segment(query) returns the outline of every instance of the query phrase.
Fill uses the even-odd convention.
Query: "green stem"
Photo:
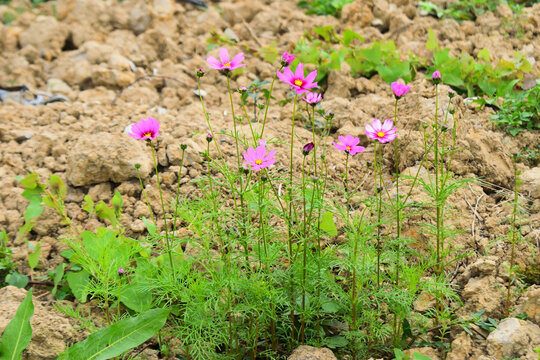
[[[170,240],[167,223],[166,214],[163,197],[162,190],[160,183],[157,160],[154,147],[152,143],[148,142],[150,145],[152,151],[152,155],[154,163],[154,166],[156,174],[157,184],[160,196],[160,201],[163,214],[164,223],[165,227],[166,239],[168,255],[171,267],[171,270],[173,275],[173,279],[175,279],[175,270],[171,250]]]
[[[136,167],[136,169],[138,177],[141,187],[142,192],[149,211],[151,217],[153,222],[157,230],[157,223],[156,221],[151,207],[146,193],[138,167]]]
[[[295,339],[294,320],[295,316],[294,315],[294,283],[293,260],[292,237],[293,211],[293,193],[292,189],[293,185],[293,160],[294,138],[294,129],[296,110],[297,96],[296,92],[295,94],[293,105],[293,113],[291,125],[290,157],[289,178],[289,185],[288,189],[289,199],[289,208],[288,215],[289,219],[288,224],[288,240],[290,267],[291,307],[290,317],[291,321],[291,348],[293,348]]]
[[[264,113],[263,123],[260,135],[260,138],[264,137],[263,136],[264,131],[268,113],[271,97],[271,96],[276,78],[277,78],[277,73],[276,73],[273,78],[270,89],[267,101],[266,102],[265,115]],[[283,66],[280,68],[280,72],[282,70]]]
[[[173,224],[173,234],[175,233],[176,229],[178,215],[179,197],[180,181],[182,168],[183,166],[185,150],[182,147],[182,152],[180,164],[180,167],[178,171],[177,182],[177,188],[176,195],[175,210]]]

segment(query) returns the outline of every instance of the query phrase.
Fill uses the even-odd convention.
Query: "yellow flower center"
[[[351,146],[346,146],[346,148],[349,152],[351,150]]]
[[[295,85],[298,86],[302,86],[303,82],[302,80],[298,79],[297,78],[294,82]]]
[[[228,63],[224,63],[223,66],[227,67],[231,67],[231,66],[230,62],[226,62]]]
[[[256,161],[255,159],[255,164],[259,165],[262,164],[263,161],[259,159],[257,159]]]
[[[148,132],[144,133],[142,137],[152,137],[152,133],[151,132]]]
[[[376,135],[381,138],[385,136],[385,132],[381,131],[378,131]]]

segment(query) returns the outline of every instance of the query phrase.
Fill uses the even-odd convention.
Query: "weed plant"
[[[120,221],[123,203],[117,192],[109,204],[85,197],[83,208],[89,216],[107,220],[111,225],[92,232],[76,226],[64,210],[66,187],[54,174],[45,184],[34,173],[21,180],[30,203],[20,237],[28,233],[46,205],[56,210],[70,231],[61,240],[71,249],[63,253],[70,265],[55,271],[55,287],[67,282],[73,296],[83,303],[91,299],[101,308],[106,325],[95,322],[78,309],[63,309],[94,334],[87,341],[95,342],[106,334],[120,336],[125,328],[151,322],[163,355],[171,352],[184,359],[282,359],[298,345],[329,346],[340,355],[358,359],[394,354],[394,350],[413,346],[426,334],[444,353],[448,348],[447,332],[451,326],[466,326],[469,322],[457,319],[453,313],[459,301],[445,268],[464,254],[450,245],[450,239],[457,232],[447,220],[451,207],[447,198],[471,180],[456,179],[450,171],[456,148],[458,122],[451,107],[455,93],[439,94],[438,86],[445,78],[438,70],[432,74],[436,101],[433,122],[421,125],[423,154],[416,174],[402,174],[400,166],[401,139],[406,135],[399,119],[400,101],[411,89],[399,81],[392,84],[395,100],[393,120],[373,120],[366,124],[366,134],[372,141],[372,159],[366,173],[373,178],[373,191],[361,191],[359,179],[350,176],[350,166],[360,166],[359,155],[367,150],[354,135],[340,136],[328,147],[333,113],[324,112],[322,96],[317,91],[317,70],[305,75],[302,62],[294,68],[295,55],[284,53],[269,90],[262,91],[259,85],[241,87],[235,92],[230,85],[233,71],[244,66],[242,52],[231,58],[223,47],[218,58],[208,57],[208,65],[226,78],[231,118],[229,130],[216,132],[202,96],[201,107],[208,127],[207,146],[203,154],[204,174],[193,180],[199,190],[180,196],[181,164],[175,199],[164,199],[160,188],[160,204],[165,225],[162,232],[150,206],[151,219],[144,219],[149,236],[138,240],[127,237]],[[275,79],[290,85],[292,113],[288,138],[269,138],[264,132]],[[144,141],[153,156],[156,176],[159,180],[154,140],[159,136],[160,122],[149,117],[130,126],[128,141]],[[419,214],[426,215],[427,253],[417,249],[401,231],[404,219]],[[299,144],[295,134],[299,114],[305,110],[312,135],[309,144]],[[424,313],[415,311],[413,305],[420,295],[433,297],[436,307]],[[339,151],[344,155],[344,172],[338,180],[328,176],[328,167],[337,165]],[[413,196],[417,187],[425,192],[430,200],[419,204]],[[200,90],[206,72],[201,68],[195,71]],[[233,155],[224,152],[222,138],[233,144]],[[448,104],[440,116],[439,98],[448,95]],[[117,354],[139,344],[135,341],[115,349]],[[383,153],[394,153],[391,166],[383,162]],[[287,145],[287,153],[275,151],[276,144]],[[66,354],[78,352],[84,345],[74,345]],[[176,347],[167,345],[173,337],[179,340]],[[146,189],[141,179],[142,198],[146,199]],[[301,149],[301,158],[295,158],[295,149]],[[236,107],[235,96],[240,97],[240,108]],[[420,176],[421,171],[430,173],[427,177]],[[182,156],[187,147],[181,144]]]

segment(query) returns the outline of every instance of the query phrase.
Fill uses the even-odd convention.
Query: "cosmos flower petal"
[[[233,57],[233,58],[230,62],[232,67],[236,66],[239,66],[240,64],[244,59],[244,54],[241,52],[239,53]]]
[[[303,63],[299,63],[295,71],[294,77],[295,76],[297,78],[304,79],[304,76]]]
[[[310,73],[309,73],[305,79],[305,82],[308,83],[313,83],[317,75],[317,70],[315,70]]]
[[[230,63],[230,58],[228,52],[226,48],[221,48],[219,51],[219,56],[222,64],[229,63]]]
[[[210,56],[209,56],[206,61],[211,65],[209,66],[215,69],[221,69],[222,67],[222,63],[214,57]]]

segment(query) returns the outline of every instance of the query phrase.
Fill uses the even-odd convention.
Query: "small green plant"
[[[0,232],[0,288],[6,286],[6,277],[15,269],[15,265],[12,261],[11,256],[12,258],[12,250],[7,246],[8,240],[8,236],[4,230]]]
[[[343,7],[344,6],[354,1],[355,0],[302,0],[297,3],[299,7],[307,9],[306,12],[308,14],[325,15],[329,15],[339,17],[340,14]]]
[[[515,136],[520,132],[526,130],[536,130],[540,129],[540,80],[537,80],[536,85],[530,89],[509,94],[501,106],[498,112],[491,117],[492,121],[496,123],[499,127],[503,128],[511,134]],[[530,149],[528,156],[532,159],[538,158],[537,149]]]

